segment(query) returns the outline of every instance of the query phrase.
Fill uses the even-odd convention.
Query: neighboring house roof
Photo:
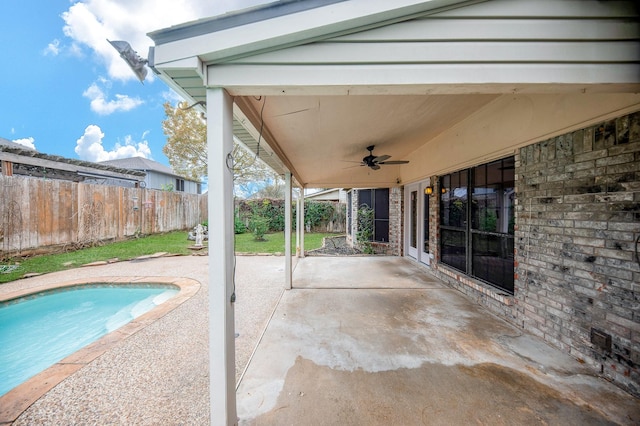
[[[17,150],[26,150],[37,151],[33,149],[24,145],[20,144],[14,142],[1,137],[0,138],[0,146],[2,146],[10,148]]]
[[[15,175],[23,175],[75,181],[81,181],[87,178],[107,178],[138,182],[144,181],[146,173],[140,171],[109,165],[45,154],[0,137],[0,160],[7,161],[14,164],[13,170]]]
[[[333,189],[328,189],[320,191],[305,195],[305,200],[330,201],[344,201],[345,196],[343,195],[345,191],[341,188],[331,188]]]
[[[153,172],[160,173],[195,182],[200,182],[196,180],[185,178],[177,174],[169,167],[158,162],[141,157],[129,157],[131,158],[126,158],[111,160],[100,162],[100,164],[110,165],[135,170],[139,170],[147,172]]]

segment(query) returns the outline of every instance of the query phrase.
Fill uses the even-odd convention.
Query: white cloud
[[[65,22],[63,33],[72,40],[72,48],[77,50],[79,46],[85,46],[91,49],[106,66],[110,78],[121,80],[132,80],[137,78],[107,40],[127,40],[142,58],[147,58],[148,49],[153,43],[146,35],[146,33],[193,20],[219,15],[229,11],[241,9],[258,4],[270,2],[272,0],[224,0],[220,1],[198,0],[85,0],[74,3],[62,16]],[[148,73],[147,79],[153,79],[153,73]]]
[[[78,58],[83,58],[85,55],[80,44],[76,43],[72,43],[67,49],[67,50],[71,56],[74,56]]]
[[[46,55],[50,55],[57,56],[60,52],[60,40],[56,39],[55,39],[50,43],[49,43],[47,47],[44,49],[43,53]]]
[[[90,100],[91,110],[101,115],[108,115],[115,112],[132,110],[144,102],[138,98],[132,98],[126,95],[118,94],[115,95],[115,99],[107,100],[108,95],[95,81],[82,95]],[[107,81],[101,78],[100,82],[108,89],[111,84]]]
[[[170,103],[172,105],[176,105],[185,100],[182,96],[172,89],[168,89],[170,90],[164,91],[161,93],[162,97],[165,101]]]
[[[88,125],[83,134],[76,142],[76,146],[75,151],[80,159],[93,162],[97,162],[138,156],[146,158],[151,158],[151,151],[146,140],[137,142],[133,140],[132,136],[128,135],[125,138],[124,143],[116,143],[113,149],[109,151],[105,150],[103,143],[104,134],[98,125]],[[146,131],[142,138],[146,137]]]
[[[29,138],[14,139],[13,142],[24,146],[30,149],[36,150],[35,144],[34,143],[35,139],[32,137],[27,137]]]

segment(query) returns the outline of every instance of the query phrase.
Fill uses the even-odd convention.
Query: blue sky
[[[163,103],[168,101],[175,105],[181,99],[150,71],[142,85],[106,40],[128,40],[141,57],[145,57],[152,43],[145,33],[192,20],[213,16],[267,2],[263,0],[89,0],[78,1],[58,0],[22,0],[4,2],[0,22],[0,41],[2,59],[0,71],[0,137],[32,147],[43,153],[91,161],[99,161],[136,156],[141,156],[170,165],[162,151],[166,138],[162,131],[161,122],[165,118]]]

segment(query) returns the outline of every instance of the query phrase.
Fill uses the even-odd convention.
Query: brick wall
[[[636,240],[640,235],[640,112],[638,112],[522,148],[516,157],[516,277],[515,292],[517,321],[527,330],[591,365],[599,372],[625,387],[636,395],[640,395],[640,268],[636,259]]]
[[[357,211],[359,203],[358,200],[358,190],[351,190],[351,195],[352,199],[350,212],[351,218],[351,234],[347,233],[346,240],[348,244],[352,246],[352,247],[356,245],[357,241]],[[346,207],[349,208],[349,206]]]
[[[399,187],[394,187],[389,189],[389,243],[388,245],[387,254],[392,255],[401,256],[403,252],[403,204],[403,189]]]
[[[403,194],[403,189],[400,187],[389,188],[389,243],[372,242],[372,247],[376,254],[381,254],[401,256],[403,252]],[[352,207],[351,211],[352,217],[352,232],[351,236],[347,236],[347,242],[353,246],[357,245],[357,223],[359,200],[359,190],[352,190]]]

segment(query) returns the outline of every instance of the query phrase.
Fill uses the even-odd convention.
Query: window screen
[[[463,272],[510,292],[514,292],[514,220],[515,190],[514,157],[507,158],[453,173],[441,177],[440,211],[441,215],[440,222],[441,228],[440,239],[441,261]]]

